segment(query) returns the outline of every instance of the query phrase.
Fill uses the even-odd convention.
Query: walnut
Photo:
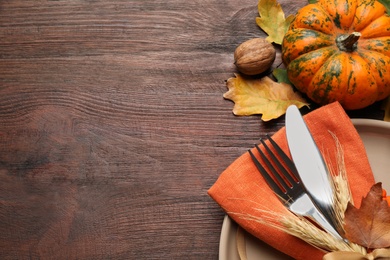
[[[262,38],[255,38],[244,42],[237,47],[234,53],[234,63],[239,71],[244,74],[249,75],[254,75],[262,73],[269,69],[274,61],[276,56],[276,51],[272,44]]]

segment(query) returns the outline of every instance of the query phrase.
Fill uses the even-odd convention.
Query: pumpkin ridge
[[[346,0],[342,1],[332,0],[320,0],[316,3],[323,7],[329,15],[334,23],[335,27],[341,31],[345,33],[350,27],[353,23],[356,12],[358,5],[358,0]]]
[[[283,40],[282,50],[283,60],[288,64],[299,56],[309,52],[315,50],[325,47],[334,46],[334,37],[314,30],[302,28],[297,28],[287,32]],[[295,48],[288,48],[284,47],[292,43],[296,43],[291,46]]]
[[[363,50],[356,51],[360,57],[372,67],[374,67],[377,74],[378,74],[379,78],[375,76],[375,72],[374,75],[377,83],[379,100],[383,99],[388,95],[390,94],[390,72],[386,67],[386,65],[390,64],[390,57],[382,53],[374,51],[363,49]],[[372,57],[376,55],[378,57]]]
[[[381,16],[380,16],[367,25],[367,26],[360,31],[362,34],[362,38],[369,39],[373,38],[377,38],[381,36],[383,37],[388,36],[390,36],[390,15],[386,14]],[[375,32],[375,29],[384,27],[387,26],[387,28],[380,31],[381,32]],[[380,36],[376,34],[380,33]]]
[[[307,87],[309,86],[314,75],[318,72],[325,62],[329,58],[339,50],[333,46],[323,47],[321,50],[315,50],[308,53],[302,55],[293,61],[288,65],[288,76],[290,80],[294,85],[298,89],[303,92],[307,92]],[[311,80],[307,82],[307,79]]]
[[[363,39],[359,40],[359,43],[357,47],[357,50],[362,50],[372,51],[390,57],[390,37],[380,37],[382,38],[368,39]],[[383,50],[382,50],[379,48],[374,48],[375,46],[377,47],[379,46],[383,48]],[[386,42],[386,44],[382,43],[385,42]]]
[[[350,71],[347,71],[353,76],[348,84],[347,93],[349,93],[343,97],[345,97],[344,101],[349,103],[349,99],[354,98],[356,96],[360,98],[360,104],[356,104],[356,108],[365,107],[373,103],[377,100],[379,95],[378,90],[379,86],[375,74],[371,72],[372,69],[371,62],[367,62],[357,51],[348,55],[348,60],[351,67],[349,67]],[[364,85],[364,88],[360,87]]]
[[[300,10],[298,12],[291,24],[289,30],[298,28],[314,30],[332,36],[334,35],[333,31],[335,25],[329,14],[321,5],[315,4],[310,4],[305,6]]]
[[[362,1],[358,4],[355,15],[355,18],[351,27],[353,31],[360,31],[366,27],[373,21],[382,16],[386,14],[386,8],[379,1],[375,0],[365,0],[367,1]],[[367,24],[367,21],[371,21],[369,22]]]
[[[314,86],[312,86],[314,79],[316,79],[318,75],[322,70],[324,66],[326,66],[331,62],[328,62],[341,54],[341,51],[337,50],[336,52],[329,57],[327,61],[325,61],[322,65],[316,72],[313,76],[310,82],[310,87],[314,90],[312,94],[312,97],[318,100],[319,98],[315,96],[321,96],[316,94],[316,93],[318,90],[319,89]],[[330,90],[328,86],[322,98],[323,100],[328,98],[329,92],[331,89]],[[320,83],[320,84],[324,84],[324,77],[323,77]],[[342,102],[341,99],[340,102]]]

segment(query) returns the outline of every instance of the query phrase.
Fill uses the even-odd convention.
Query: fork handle
[[[339,239],[344,240],[337,231],[325,217],[318,209],[310,198],[307,193],[306,193],[288,207],[292,212],[299,215],[308,217],[315,221],[317,223],[325,230],[336,238]]]
[[[343,239],[337,231],[327,220],[320,211],[313,207],[308,213],[307,211],[307,216],[311,218],[316,222],[329,233],[333,235],[335,238],[343,240]]]

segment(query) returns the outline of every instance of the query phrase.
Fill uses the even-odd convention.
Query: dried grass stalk
[[[343,240],[337,239],[332,235],[322,230],[305,218],[296,215],[290,212],[289,214],[282,216],[273,212],[259,209],[256,209],[262,216],[257,216],[246,214],[234,213],[230,212],[229,214],[233,214],[239,216],[240,218],[271,226],[286,233],[296,237],[321,250],[329,252],[336,251],[345,251],[356,252],[366,254],[366,249],[356,244]]]
[[[331,182],[334,192],[333,211],[334,219],[336,220],[337,228],[339,232],[344,233],[343,227],[344,223],[344,214],[349,202],[353,203],[350,187],[348,182],[346,169],[344,159],[344,151],[340,142],[335,134],[331,132],[329,132],[332,136],[335,142],[336,148],[336,157],[337,167],[332,167],[328,161],[328,168],[331,172],[332,177]],[[333,172],[335,168],[336,172]]]
[[[343,251],[358,252],[366,255],[366,249],[356,244],[349,242],[345,240],[341,240],[336,238],[330,234],[318,228],[305,218],[296,216],[295,218],[289,217],[284,217],[280,220],[285,228],[285,232],[290,234],[303,240],[314,247],[328,251]]]

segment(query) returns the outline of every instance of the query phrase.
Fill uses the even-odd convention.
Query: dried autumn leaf
[[[224,98],[231,100],[235,103],[233,110],[234,115],[245,115],[262,114],[262,121],[268,121],[279,117],[285,113],[288,106],[293,104],[300,108],[309,105],[301,96],[299,92],[294,92],[292,86],[284,83],[277,83],[268,77],[264,77],[259,79],[244,78],[237,74],[236,77],[228,79],[227,83],[228,91],[224,94]]]
[[[269,35],[266,40],[272,43],[273,42],[277,44],[281,44],[284,36],[290,24],[294,17],[295,16],[291,15],[286,18],[281,6],[276,0],[259,0],[258,5],[258,11],[261,16],[256,18],[256,22],[259,27]]]
[[[292,85],[288,78],[287,74],[287,70],[285,69],[275,68],[272,73],[274,77],[275,77],[278,82],[282,82]]]
[[[384,248],[390,246],[390,208],[386,201],[382,199],[382,187],[381,183],[376,183],[371,189],[365,198],[363,198],[360,209],[355,208],[352,204],[349,204],[345,213],[344,226],[346,238],[352,242],[368,248]]]

